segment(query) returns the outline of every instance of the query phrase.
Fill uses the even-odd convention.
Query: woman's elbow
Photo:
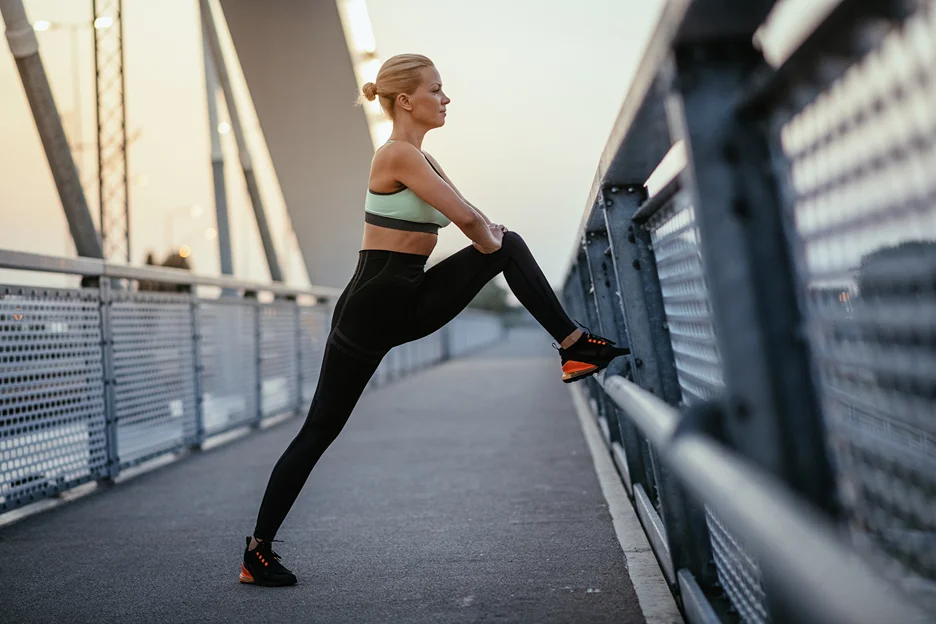
[[[483,220],[481,218],[474,210],[468,209],[464,211],[460,211],[452,220],[455,225],[461,230],[470,229]]]

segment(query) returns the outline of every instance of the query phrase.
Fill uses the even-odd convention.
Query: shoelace
[[[583,337],[578,340],[584,338],[586,342],[590,342],[599,345],[615,345],[615,342],[596,335],[589,332],[583,332]],[[564,350],[553,341],[552,347],[557,350]],[[578,344],[578,341],[572,345]]]
[[[587,341],[595,343],[601,345],[615,345],[616,343],[605,338],[597,335],[591,332],[590,328],[589,328],[575,319],[572,320],[579,325],[579,327],[585,331]]]
[[[281,556],[276,553],[276,552],[272,550],[272,546],[269,545],[273,542],[278,542],[283,543],[283,540],[274,540],[276,539],[268,541],[270,542],[264,541],[259,541],[258,545],[256,550],[259,550],[262,545],[267,545],[269,553],[273,558],[277,560],[281,560]]]
[[[585,335],[587,339],[590,342],[600,345],[615,344],[598,336],[589,333]]]
[[[583,336],[586,340],[586,342],[592,342],[593,344],[604,345],[616,345],[616,343],[605,338],[592,333],[590,329],[578,321],[574,319],[572,320],[584,331]],[[557,350],[561,350],[563,349],[553,341],[552,347]],[[577,344],[577,340],[573,345]]]

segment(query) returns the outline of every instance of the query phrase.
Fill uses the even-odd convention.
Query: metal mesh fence
[[[196,432],[195,363],[194,353],[192,297],[187,294],[172,294],[115,293],[111,302],[111,330],[113,357],[114,406],[117,424],[117,451],[121,466],[128,466],[181,446],[194,440]]]
[[[325,342],[329,329],[331,316],[329,307],[323,305],[311,306],[303,306],[299,308],[300,320],[299,336],[300,342],[300,366],[302,381],[301,394],[303,403],[311,402],[317,385],[324,350]]]
[[[427,336],[391,349],[382,360],[368,386],[377,387],[397,379],[402,375],[442,361],[446,356],[457,357],[480,347],[491,344],[501,336],[503,326],[500,317],[488,313],[475,310],[466,310],[453,319],[446,327]]]
[[[648,225],[650,232],[678,376],[685,404],[690,404],[713,398],[724,386],[706,285],[693,206],[686,193],[679,193],[651,219]]]
[[[490,315],[472,310],[466,310],[451,321],[449,345],[451,357],[456,357],[466,353],[482,345],[496,341],[502,334],[502,325],[499,319]]]
[[[936,596],[936,302],[936,104],[936,3],[929,3],[817,97],[781,129],[781,145],[791,164],[792,208],[791,221],[798,236],[798,262],[815,368],[821,387],[824,416],[837,471],[840,493],[856,545],[908,587]]]
[[[199,307],[201,333],[202,389],[204,429],[206,435],[212,435],[256,420],[258,411],[258,400],[256,384],[257,374],[256,304],[238,299],[227,301],[220,299],[216,301],[203,301]]]
[[[0,511],[4,511],[105,474],[107,458],[106,450],[101,321],[98,292],[94,290],[40,290],[0,287]]]
[[[0,286],[0,512],[11,510],[82,483],[118,475],[121,468],[132,466],[166,453],[200,445],[206,438],[240,426],[258,424],[261,418],[303,409],[313,398],[334,303],[306,306],[288,298],[261,305],[256,298],[224,295],[217,299],[202,299],[186,291],[192,286],[182,285],[178,291],[113,290],[107,283],[103,289],[89,288],[62,290]],[[449,357],[449,340],[467,351],[500,336],[500,319],[477,311],[454,320],[446,330],[393,349],[381,365],[383,380],[397,379]]]
[[[694,211],[689,193],[681,192],[660,209],[648,222],[676,367],[684,402],[689,406],[715,397],[724,390],[721,360],[719,356]],[[706,518],[719,581],[743,621],[754,623],[769,621],[759,567],[756,561],[746,552],[737,538],[728,533],[716,516],[706,507]]]
[[[275,302],[271,304],[263,304],[259,306],[260,341],[261,410],[264,416],[271,416],[297,407],[299,398],[297,385],[298,347],[296,340],[298,325],[296,305],[288,302]]]

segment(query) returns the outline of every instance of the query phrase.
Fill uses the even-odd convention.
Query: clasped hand
[[[475,242],[472,243],[475,248],[482,253],[487,254],[493,253],[499,250],[501,247],[503,236],[508,230],[506,226],[500,224],[491,223],[488,226],[492,236],[496,241],[497,244],[495,248],[486,249]]]

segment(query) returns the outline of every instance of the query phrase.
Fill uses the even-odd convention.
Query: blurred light
[[[33,29],[40,32],[49,30],[51,26],[51,22],[44,20],[40,20],[33,23]]]
[[[839,4],[839,0],[788,0],[777,3],[765,21],[756,31],[753,38],[755,45],[762,50],[765,60],[775,67],[783,63],[801,43],[829,13],[834,8]]]
[[[196,218],[202,215],[203,211],[201,206],[198,204],[196,204],[191,207],[191,216]]]
[[[358,84],[358,93],[366,82],[375,82],[382,63],[377,53],[376,41],[368,12],[366,0],[338,0],[337,5],[342,26]],[[365,102],[363,106],[374,147],[383,144],[390,130],[378,127],[386,118],[377,101]]]
[[[221,134],[227,134],[231,129],[231,125],[227,122],[221,122],[218,126],[218,132]]]
[[[656,195],[661,190],[685,168],[688,162],[684,143],[681,139],[673,145],[646,181],[645,186],[650,196]]]
[[[185,258],[189,257],[191,254],[191,250],[189,246],[185,245],[181,245],[178,252],[180,257]]]
[[[113,25],[113,17],[106,16],[95,19],[94,24],[94,29],[107,29]]]
[[[216,229],[214,228],[210,228],[206,229],[205,234],[207,240],[214,240],[216,239],[218,234]]]
[[[350,0],[345,3],[345,14],[348,22],[348,26],[351,33],[351,41],[354,51],[366,54],[373,54],[376,50],[376,43],[369,18],[366,5],[363,0]]]

